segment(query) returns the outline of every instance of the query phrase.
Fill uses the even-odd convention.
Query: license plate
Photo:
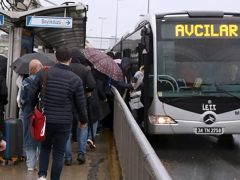
[[[195,133],[198,134],[223,134],[224,133],[223,128],[219,127],[199,127],[195,128]]]

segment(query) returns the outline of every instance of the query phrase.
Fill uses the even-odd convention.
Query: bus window
[[[181,79],[185,81],[187,87],[194,88],[194,84],[198,83],[197,87],[201,89],[201,85],[209,85],[220,84],[224,85],[233,84],[240,84],[240,79],[234,78],[238,73],[240,64],[240,42],[238,36],[235,37],[233,31],[231,38],[229,34],[220,33],[208,34],[206,29],[205,35],[200,37],[195,33],[192,38],[186,29],[180,38],[174,31],[178,23],[173,22],[172,24],[160,24],[158,34],[157,49],[158,59],[157,63],[158,75],[168,75],[176,79]],[[216,26],[216,29],[221,27],[218,22],[215,24],[211,24]],[[182,91],[180,91],[173,96],[179,96]],[[199,24],[209,24],[205,22],[199,22]],[[164,94],[168,96],[169,92]]]

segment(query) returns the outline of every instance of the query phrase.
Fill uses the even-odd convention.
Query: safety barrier
[[[171,180],[171,178],[151,146],[143,133],[136,122],[128,108],[120,95],[116,89],[116,88],[112,87],[112,90],[115,96],[114,101],[114,135],[117,149],[120,163],[122,169],[122,173],[123,179],[128,180]]]

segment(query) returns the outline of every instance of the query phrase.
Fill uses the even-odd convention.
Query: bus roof
[[[142,17],[136,24],[136,26],[134,26],[134,29],[129,30],[123,35],[121,37],[115,44],[111,49],[115,46],[121,42],[121,40],[127,37],[133,33],[136,30],[143,25],[151,21],[155,18],[157,19],[161,19],[165,17],[174,17],[183,16],[187,16],[191,18],[222,18],[225,16],[229,16],[240,17],[240,13],[232,12],[214,11],[180,11],[178,12],[172,12],[153,14],[148,14]]]
[[[240,13],[232,12],[215,11],[184,11],[180,12],[175,12],[156,14],[156,18],[162,18],[168,16],[179,16],[184,15],[188,16],[192,18],[203,18],[224,17],[225,15],[230,16],[235,16],[239,17],[240,15]]]

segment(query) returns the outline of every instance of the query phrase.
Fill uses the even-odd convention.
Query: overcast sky
[[[119,37],[129,30],[137,21],[141,19],[140,14],[147,14],[148,1],[150,5],[150,13],[155,13],[168,12],[188,10],[220,10],[227,11],[240,12],[240,0],[177,0],[82,0],[80,1],[78,0],[74,2],[81,2],[89,6],[87,26],[87,36],[101,36],[101,22],[103,22],[103,37],[115,37],[116,21],[116,13],[117,1],[118,3],[118,29],[117,36]],[[64,0],[49,0],[57,4],[65,2]],[[39,1],[45,6],[50,6],[52,5],[43,0]],[[99,17],[106,17],[106,19],[102,21]]]
[[[87,13],[88,18],[87,25],[87,37],[101,37],[101,23],[103,23],[102,37],[110,37],[114,38],[116,33],[116,8],[118,3],[118,19],[117,28],[118,26],[117,35],[118,38],[134,27],[137,21],[141,19],[140,15],[146,14],[148,9],[148,2],[150,6],[149,11],[151,13],[156,13],[171,12],[189,10],[216,10],[225,11],[240,12],[240,0],[77,0],[73,2],[81,2],[88,5],[89,9]],[[50,1],[60,5],[67,0],[39,0],[43,6],[53,6],[50,4],[46,1]],[[103,17],[106,19],[102,20],[98,17]]]

